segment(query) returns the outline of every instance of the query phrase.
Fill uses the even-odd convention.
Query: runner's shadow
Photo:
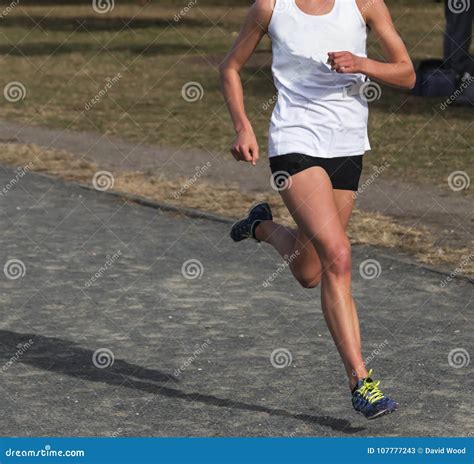
[[[137,389],[148,393],[221,407],[232,408],[249,411],[264,412],[270,415],[295,419],[314,424],[320,425],[345,434],[354,434],[366,430],[362,427],[354,427],[346,420],[325,416],[292,413],[283,409],[276,409],[229,399],[193,392],[189,393],[167,385],[171,383],[178,383],[177,377],[155,370],[141,367],[119,359],[114,359],[113,364],[106,368],[98,368],[93,364],[94,351],[86,349],[71,341],[62,339],[34,334],[22,334],[0,329],[0,364],[8,366],[13,362],[20,362],[37,368],[87,380],[94,382],[103,382],[116,386]],[[106,353],[102,359],[99,355],[96,362],[100,365],[107,364],[108,358]],[[149,381],[166,383],[164,386]]]

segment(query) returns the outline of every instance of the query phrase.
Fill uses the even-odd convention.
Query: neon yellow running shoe
[[[368,419],[374,419],[383,415],[393,412],[398,409],[398,404],[382,393],[379,387],[380,381],[375,381],[371,378],[372,372],[372,368],[365,379],[359,380],[352,393],[352,404],[355,410],[363,415]]]

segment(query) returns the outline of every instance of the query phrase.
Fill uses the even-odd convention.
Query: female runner
[[[239,73],[265,34],[269,34],[272,44],[272,72],[279,97],[271,118],[269,133],[269,156],[273,180],[297,226],[296,231],[274,222],[269,204],[261,203],[252,207],[246,217],[234,224],[230,235],[235,242],[250,238],[270,244],[285,258],[294,257],[289,264],[292,274],[303,287],[312,288],[321,285],[321,303],[326,322],[342,359],[348,377],[354,409],[371,419],[398,409],[398,404],[383,393],[366,368],[362,354],[357,312],[351,292],[351,247],[346,232],[360,178],[364,152],[370,149],[367,131],[368,112],[367,91],[374,84],[367,79],[374,79],[389,85],[410,89],[415,85],[415,72],[405,46],[394,26],[389,12],[383,0],[256,0],[249,10],[239,35],[220,68],[223,91],[237,135],[231,149],[234,159],[255,164],[259,157],[259,147],[250,121],[245,112],[242,86]],[[366,41],[369,30],[375,35],[383,50],[387,62],[367,58]]]

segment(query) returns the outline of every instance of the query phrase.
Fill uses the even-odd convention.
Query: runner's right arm
[[[235,159],[250,162],[255,165],[259,157],[259,150],[257,141],[250,122],[245,111],[242,82],[240,76],[240,72],[266,33],[273,11],[273,0],[256,0],[249,10],[238,36],[231,49],[220,66],[220,72],[222,89],[236,132],[236,137],[231,148],[231,152]]]

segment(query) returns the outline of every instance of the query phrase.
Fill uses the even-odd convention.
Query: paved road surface
[[[243,435],[273,436],[462,435],[472,431],[472,366],[454,368],[447,363],[450,351],[462,349],[452,362],[462,363],[466,353],[472,354],[472,284],[457,280],[441,285],[444,276],[420,268],[382,250],[362,246],[354,248],[354,292],[360,311],[366,353],[388,391],[402,404],[399,413],[371,422],[353,413],[340,361],[326,329],[318,300],[319,291],[299,288],[286,271],[279,271],[280,259],[269,247],[252,243],[234,244],[227,238],[227,225],[165,213],[34,174],[28,174],[1,198],[2,235],[0,288],[3,313],[0,335],[2,435],[190,436]],[[369,258],[382,270],[378,278],[363,279],[358,266]],[[15,175],[10,168],[0,168],[0,186],[7,186]],[[288,363],[291,353],[291,364],[279,369],[271,364]],[[270,358],[275,349],[281,354]]]

